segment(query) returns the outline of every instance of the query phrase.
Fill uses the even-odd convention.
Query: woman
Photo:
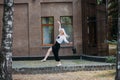
[[[60,44],[64,41],[65,43],[69,43],[70,42],[66,39],[70,36],[68,36],[63,28],[61,28],[61,23],[58,21],[57,21],[59,25],[59,34],[56,39],[56,43],[51,47],[49,48],[47,52],[45,57],[43,57],[45,58],[41,60],[41,62],[45,62],[50,54],[51,50],[53,52],[55,59],[58,63],[57,66],[61,66],[62,65],[58,54],[60,48]]]

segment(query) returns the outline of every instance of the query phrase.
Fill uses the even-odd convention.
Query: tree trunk
[[[116,80],[120,80],[120,0],[118,0],[118,46],[117,55],[116,68]]]
[[[0,71],[1,71],[0,76],[0,80],[12,80],[12,44],[13,40],[12,36],[13,32],[13,0],[4,0],[4,9],[3,13],[4,11],[3,16],[3,21],[2,36],[1,51],[0,56],[2,59],[1,58],[2,62],[1,60],[0,65],[1,70]]]

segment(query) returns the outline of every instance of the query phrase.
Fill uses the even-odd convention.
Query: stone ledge
[[[65,72],[78,71],[90,71],[105,70],[111,70],[116,68],[116,65],[114,64],[108,64],[110,65],[106,64],[108,65],[87,65],[73,66],[67,66],[53,67],[47,67],[33,68],[13,68],[13,74],[21,73],[22,74],[38,74],[53,73]]]

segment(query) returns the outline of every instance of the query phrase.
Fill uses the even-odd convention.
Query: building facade
[[[73,43],[71,44],[62,44],[61,47],[59,54],[61,56],[69,56],[67,57],[76,56],[80,56],[81,54],[92,55],[103,55],[103,56],[108,54],[107,51],[108,50],[107,45],[104,41],[106,40],[106,35],[105,22],[96,22],[88,23],[87,21],[90,19],[97,20],[102,17],[105,17],[105,11],[100,9],[99,8],[96,4],[96,0],[93,0],[92,4],[89,0],[13,0],[15,1],[14,14],[14,24],[13,43],[13,57],[43,57],[46,53],[48,48],[53,45],[58,34],[58,25],[57,20],[60,20],[63,28],[65,29],[67,34],[70,36],[68,40]],[[2,35],[2,26],[3,6],[3,0],[1,0],[0,3],[0,39]],[[75,54],[72,53],[76,52],[75,53]],[[53,56],[53,54],[50,55]]]

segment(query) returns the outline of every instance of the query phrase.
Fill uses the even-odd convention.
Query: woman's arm
[[[64,42],[70,45],[74,44],[73,43],[68,41],[65,36],[64,38]]]
[[[57,21],[59,25],[59,32],[61,28],[61,24],[60,21]]]
[[[67,37],[64,37],[64,41],[65,43],[69,43],[69,41],[65,38]]]

